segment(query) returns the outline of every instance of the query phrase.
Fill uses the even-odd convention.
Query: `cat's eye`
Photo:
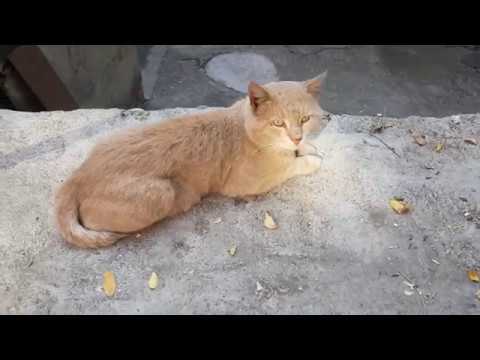
[[[303,124],[309,121],[311,117],[309,116],[303,116],[301,119],[301,123]]]
[[[272,124],[277,127],[283,127],[285,124],[283,120],[277,119],[275,120],[274,120]]]

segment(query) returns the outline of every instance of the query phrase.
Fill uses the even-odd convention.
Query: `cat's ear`
[[[328,71],[326,71],[312,79],[305,81],[304,84],[305,87],[307,92],[312,95],[315,96],[319,94],[322,88],[326,78],[328,74]]]
[[[270,96],[266,90],[255,82],[251,81],[249,84],[248,89],[248,93],[251,106],[254,112],[256,112],[261,105],[270,100]]]

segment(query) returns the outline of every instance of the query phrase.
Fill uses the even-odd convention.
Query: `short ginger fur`
[[[250,83],[247,97],[226,108],[182,116],[155,124],[124,131],[97,144],[84,162],[58,190],[55,200],[55,213],[59,231],[66,241],[80,248],[97,248],[111,245],[122,238],[138,232],[166,218],[187,211],[208,194],[219,194],[230,197],[247,198],[266,193],[292,177],[310,174],[320,168],[321,160],[315,152],[315,148],[307,142],[306,137],[313,129],[323,129],[330,118],[319,106],[318,97],[326,72],[316,78],[302,82],[275,82],[261,86],[254,82]]]

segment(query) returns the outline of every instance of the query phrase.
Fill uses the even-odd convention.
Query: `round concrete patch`
[[[215,57],[209,61],[206,67],[207,75],[212,79],[223,84],[228,87],[240,92],[246,93],[248,88],[248,83],[252,80],[262,84],[278,80],[276,68],[270,60],[264,56],[253,53],[236,53],[223,54]]]

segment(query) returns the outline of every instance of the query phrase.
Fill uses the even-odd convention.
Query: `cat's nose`
[[[302,138],[303,137],[298,137],[300,138],[292,138],[293,143],[297,145],[301,142]]]

